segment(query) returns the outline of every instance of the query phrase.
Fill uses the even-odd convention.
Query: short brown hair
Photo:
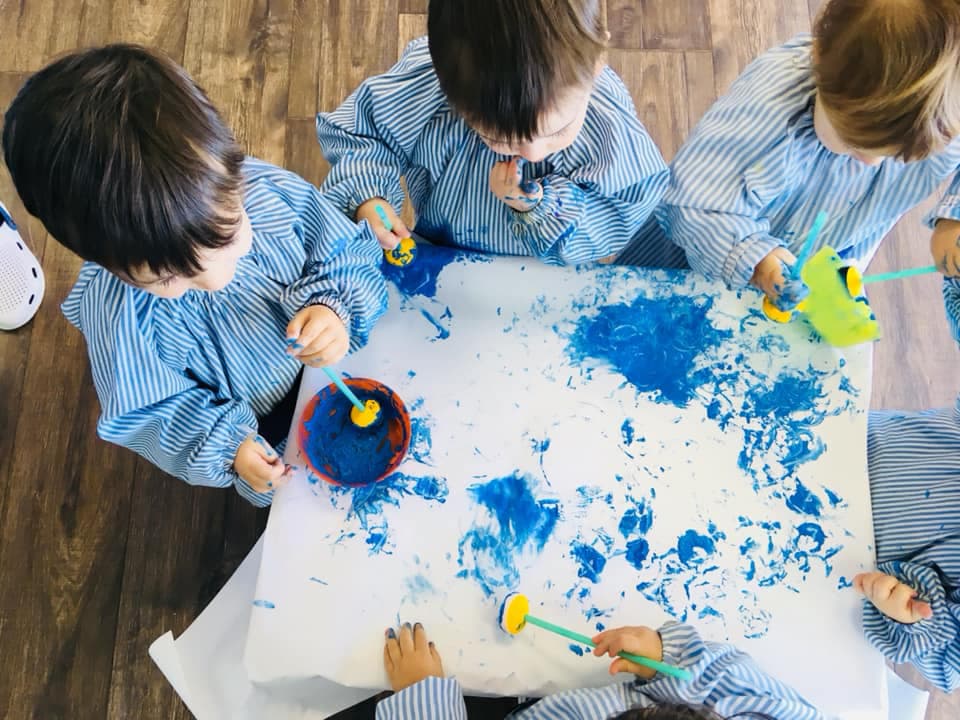
[[[232,241],[241,216],[243,152],[205,93],[176,62],[162,54],[139,46],[118,44],[72,53],[43,68],[27,81],[6,112],[2,140],[5,161],[27,211],[38,217],[56,240],[86,260],[128,275],[146,266],[156,274],[167,272],[190,276],[201,270],[199,250],[220,248]]]
[[[816,20],[814,35],[814,71],[818,95],[838,133],[845,142],[865,150],[895,149],[897,156],[905,160],[922,159],[940,150],[960,133],[960,0],[829,0]]]
[[[468,122],[504,141],[528,141],[538,134],[541,117],[551,109],[560,92],[592,80],[598,60],[607,47],[604,0],[430,0],[428,12],[428,27],[430,51],[440,85],[452,107]]]

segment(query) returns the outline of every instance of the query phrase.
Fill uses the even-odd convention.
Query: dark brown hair
[[[921,159],[941,149],[960,133],[960,2],[952,0],[828,0],[815,23],[814,44],[814,68],[818,97],[842,140],[858,149],[871,150],[893,149],[903,160]]]
[[[180,66],[162,54],[138,46],[117,44],[70,54],[41,69],[25,83],[6,113],[2,140],[5,160],[26,210],[39,218],[52,236],[81,257],[127,275],[145,266],[157,274],[170,272],[188,277],[200,271],[199,250],[220,248],[232,241],[241,215],[243,152],[207,97]]]
[[[451,105],[466,121],[497,139],[510,142],[531,140],[538,134],[541,117],[552,108],[560,92],[590,81],[594,75],[597,62],[606,48],[605,16],[602,0],[431,0],[428,11],[428,30],[431,56],[441,87]]]

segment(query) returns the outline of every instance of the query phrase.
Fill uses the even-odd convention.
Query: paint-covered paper
[[[251,679],[265,684],[316,676],[359,687],[383,686],[382,647],[384,629],[405,621],[422,621],[443,655],[445,668],[473,692],[533,695],[610,682],[605,661],[535,627],[508,638],[497,627],[497,606],[509,590],[527,594],[534,614],[588,635],[617,625],[656,625],[671,617],[694,623],[708,638],[733,641],[829,712],[846,713],[881,708],[883,661],[861,636],[859,600],[850,587],[852,576],[873,565],[871,513],[866,469],[866,416],[870,387],[870,347],[837,350],[820,343],[803,323],[773,324],[760,313],[760,297],[751,290],[736,294],[688,273],[610,267],[554,268],[529,259],[491,258],[422,246],[414,265],[388,269],[392,305],[365,348],[341,363],[344,374],[381,380],[401,395],[411,415],[412,438],[407,461],[388,479],[365,488],[336,488],[304,470],[277,496],[270,516],[246,654]],[[306,371],[299,408],[327,381],[320,372]],[[293,440],[287,459],[303,468]]]

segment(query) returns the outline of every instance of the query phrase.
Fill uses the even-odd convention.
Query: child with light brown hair
[[[672,180],[658,215],[669,237],[684,249],[693,269],[737,288],[753,283],[784,310],[797,304],[807,289],[786,270],[793,265],[818,212],[829,216],[812,250],[829,244],[844,259],[866,267],[883,238],[901,216],[951,179],[950,187],[928,218],[934,261],[946,276],[944,291],[948,317],[958,342],[960,335],[960,145],[960,0],[828,0],[817,19],[813,36],[801,36],[757,58],[705,116],[672,163]],[[872,412],[868,424],[868,462],[878,569],[855,577],[854,588],[864,595],[864,629],[868,639],[892,661],[913,663],[930,682],[948,692],[960,685],[960,398],[954,408],[916,412]],[[627,248],[619,261],[630,262],[633,248]]]

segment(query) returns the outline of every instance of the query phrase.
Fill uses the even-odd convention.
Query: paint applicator
[[[416,256],[416,244],[412,237],[402,238],[398,245],[391,250],[384,250],[384,255],[385,259],[389,264],[401,267],[406,266],[413,262]],[[393,231],[393,225],[387,216],[385,211],[382,205],[378,204],[373,207],[386,229],[391,232]]]
[[[501,629],[512,636],[517,634],[528,624],[534,625],[548,631],[594,649],[597,645],[588,637],[541,619],[529,613],[529,600],[522,594],[514,592],[506,596],[500,606],[498,620]],[[659,661],[625,652],[619,652],[618,656],[636,664],[652,669],[662,674],[684,680],[693,680],[693,675],[687,670]]]
[[[363,402],[356,396],[338,373],[330,367],[324,366],[322,369],[329,378],[348,399],[353,406],[351,410],[350,417],[353,424],[360,428],[372,428],[382,415],[380,405],[376,400],[372,399]]]

